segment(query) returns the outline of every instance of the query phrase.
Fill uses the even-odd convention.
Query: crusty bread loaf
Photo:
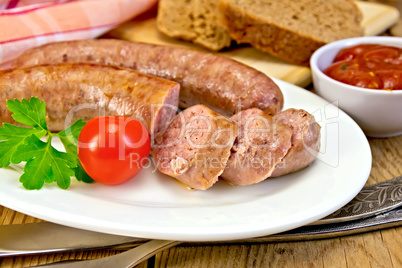
[[[231,42],[230,36],[224,27],[218,23],[216,18],[217,6],[218,0],[160,0],[158,5],[157,24],[158,30],[171,37],[184,39],[193,42],[211,50],[217,51],[223,48],[230,46]]]
[[[219,0],[220,22],[226,27],[233,39],[240,43],[248,43],[261,50],[283,59],[297,64],[308,65],[312,53],[322,45],[336,40],[363,35],[364,31],[360,24],[362,17],[361,12],[352,0],[253,0]]]

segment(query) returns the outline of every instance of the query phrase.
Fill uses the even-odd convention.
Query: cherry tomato
[[[119,184],[127,181],[134,177],[142,168],[145,164],[150,152],[150,139],[149,134],[145,126],[139,121],[131,117],[113,116],[105,116],[92,119],[83,127],[78,139],[78,158],[83,168],[90,177],[98,182],[106,184]]]

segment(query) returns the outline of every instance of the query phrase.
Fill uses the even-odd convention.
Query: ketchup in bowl
[[[393,90],[402,90],[402,48],[373,44],[362,44],[343,49],[338,53],[334,60],[333,64],[328,67],[324,72],[328,76],[338,81],[354,86],[372,89]]]

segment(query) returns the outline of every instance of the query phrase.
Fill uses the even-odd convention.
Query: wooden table
[[[226,267],[230,268],[237,267],[388,267],[402,267],[402,226],[399,227],[356,235],[321,240],[297,242],[277,243],[240,244],[195,246],[178,246],[165,251],[137,267],[198,267],[219,268]],[[373,157],[372,171],[366,184],[372,184],[393,178],[402,174],[402,136],[392,138],[378,139],[369,139]],[[8,268],[27,267],[61,260],[74,259],[91,259],[114,255],[119,251],[107,250],[98,250],[94,251],[85,251],[0,258],[0,268]],[[0,206],[0,225],[38,222],[43,221]]]
[[[179,246],[166,250],[136,267],[206,267],[210,268],[260,267],[402,267],[402,226],[399,227],[356,235],[314,241],[271,243],[251,243],[199,246]],[[383,181],[402,175],[402,136],[392,138],[376,139],[369,139],[373,158],[372,169],[367,184],[372,184]],[[98,250],[94,251],[83,251],[0,258],[0,268],[12,268],[33,266],[62,260],[85,259],[93,259],[113,255],[120,252],[112,250]],[[0,225],[41,222],[42,220],[25,215],[4,207],[0,206]],[[129,24],[117,30],[114,34],[127,39],[134,39],[132,34],[138,34],[138,29]],[[311,81],[303,77],[309,77],[309,70],[301,68],[299,73],[285,66],[293,74],[298,74],[298,78],[288,80],[302,86]],[[377,9],[366,9],[369,13],[382,11]],[[155,33],[146,38],[159,38]],[[165,38],[157,42],[166,42]],[[273,65],[274,72],[278,65]],[[371,25],[378,26],[377,21]],[[373,18],[378,18],[378,14]]]

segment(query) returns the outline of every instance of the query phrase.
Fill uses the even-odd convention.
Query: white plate
[[[271,234],[295,228],[317,220],[333,212],[347,203],[362,189],[369,175],[371,167],[371,153],[367,139],[356,123],[348,116],[333,105],[306,90],[279,80],[275,80],[281,88],[286,100],[285,107],[303,108],[315,115],[322,128],[322,146],[318,158],[311,166],[294,174],[268,180],[252,186],[234,187],[220,181],[207,191],[190,191],[174,180],[152,170],[152,167],[145,169],[133,180],[118,186],[109,186],[74,182],[68,190],[62,190],[52,185],[47,185],[39,191],[26,191],[18,181],[21,170],[9,168],[0,169],[0,204],[20,212],[52,222],[79,228],[108,233],[149,238],[194,241],[210,241],[240,239]]]

